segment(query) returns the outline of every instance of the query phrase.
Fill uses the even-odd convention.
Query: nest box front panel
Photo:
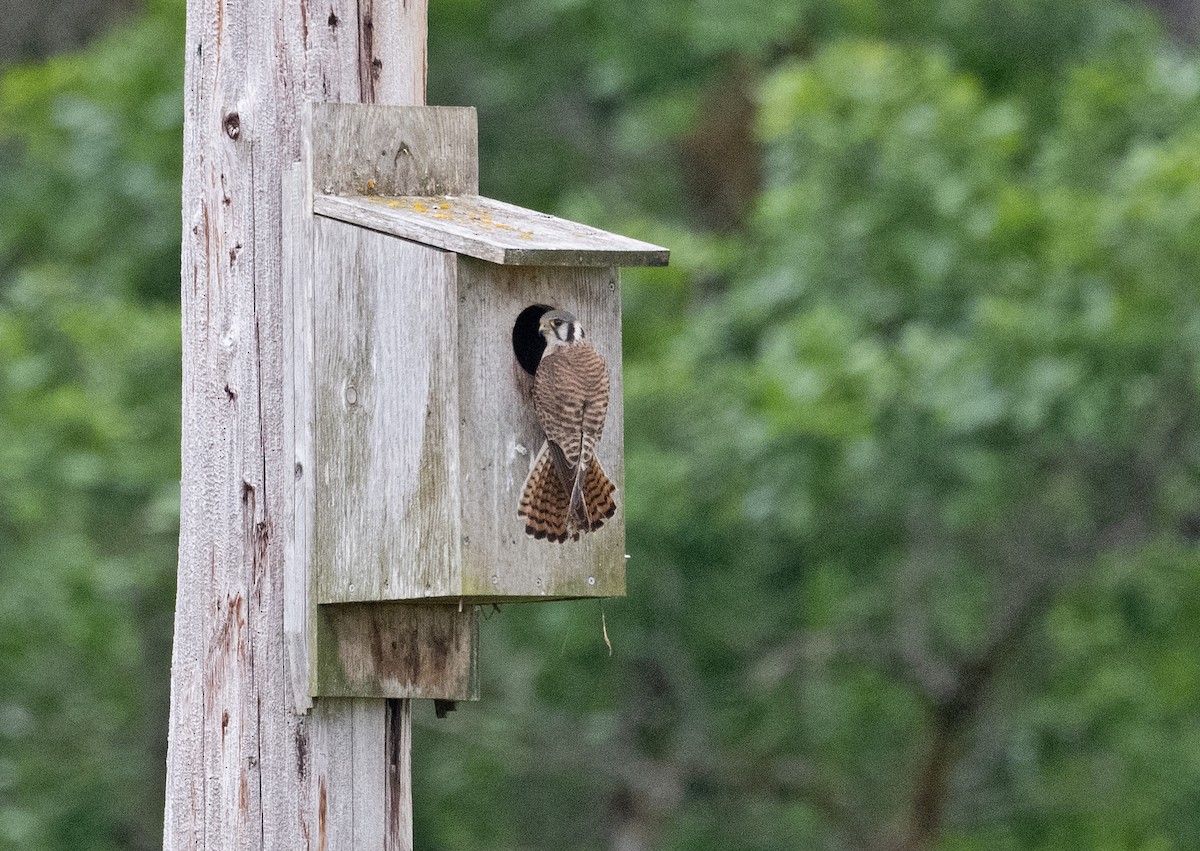
[[[316,469],[313,542],[318,603],[450,597],[459,556],[458,417],[458,329],[453,254],[318,216],[314,228],[314,444]]]
[[[460,474],[462,482],[461,568],[462,596],[476,599],[533,599],[623,595],[625,591],[624,476],[621,334],[619,279],[616,268],[504,266],[458,256]],[[525,533],[526,520],[517,513],[526,479],[545,438],[532,404],[533,377],[522,367],[514,353],[513,328],[523,310],[536,305],[565,310],[577,317],[593,347],[607,363],[610,390],[607,414],[596,455],[616,489],[616,512],[602,527],[561,543],[535,539]]]

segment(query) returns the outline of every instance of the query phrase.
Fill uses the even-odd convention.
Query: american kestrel
[[[558,542],[578,538],[580,533],[597,529],[616,512],[615,489],[594,454],[603,432],[609,398],[608,365],[585,338],[584,330],[573,315],[563,310],[550,310],[541,317],[538,331],[547,343],[533,380],[533,404],[546,438],[524,486],[518,514],[526,518],[526,532],[535,538]]]

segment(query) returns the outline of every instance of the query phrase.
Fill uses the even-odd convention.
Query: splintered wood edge
[[[669,261],[669,249],[477,195],[406,196],[318,194],[312,200],[316,214],[500,265],[582,266],[665,266]]]

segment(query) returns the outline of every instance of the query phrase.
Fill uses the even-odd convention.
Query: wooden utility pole
[[[281,172],[300,157],[300,113],[306,100],[422,105],[425,91],[426,0],[299,0],[287,3],[259,0],[189,0],[187,9],[182,262],[183,418],[180,551],[172,676],[164,844],[167,849],[412,848],[408,701],[322,698],[307,717],[294,712],[283,646],[283,483],[293,474],[282,447],[284,326],[281,310]]]

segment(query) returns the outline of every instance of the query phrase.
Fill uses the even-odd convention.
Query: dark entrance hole
[[[525,371],[531,375],[535,373],[545,347],[545,341],[539,333],[538,324],[542,316],[554,308],[543,304],[535,304],[525,308],[518,315],[512,330],[512,341],[514,353],[518,362]]]

